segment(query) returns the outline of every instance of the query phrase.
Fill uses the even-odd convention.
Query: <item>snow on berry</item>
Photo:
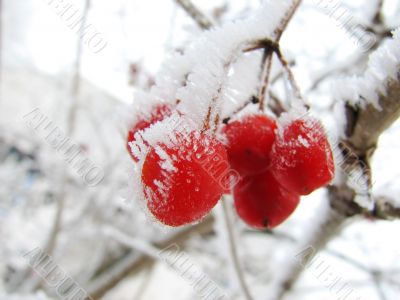
[[[332,151],[328,140],[322,125],[318,120],[308,117],[297,119],[279,129],[271,155],[271,168],[274,175],[279,182],[287,189],[295,193],[302,195],[307,195],[316,189],[329,183],[334,178],[334,163]]]
[[[224,128],[223,131],[227,139],[227,150],[229,162],[233,169],[234,169],[241,174],[246,175],[259,173],[267,169],[270,163],[270,154],[275,137],[276,122],[265,115],[257,114],[247,116],[240,120],[236,120],[227,124]]]
[[[173,226],[180,226],[198,221],[206,215],[216,204],[225,190],[224,182],[228,169],[227,154],[222,143],[204,133],[191,132],[187,137],[176,131],[176,143],[169,145],[161,143],[154,147],[151,147],[144,161],[141,178],[143,186],[143,191],[149,210],[157,220],[166,225]]]
[[[290,192],[281,186],[270,171],[267,171],[262,173],[245,177],[234,187],[234,200],[236,211],[241,219],[250,226],[259,229],[273,228],[277,226],[287,219],[293,212],[299,204],[300,198],[296,193]]]
[[[137,122],[131,127],[128,133],[126,145],[128,152],[134,161],[138,162],[140,160],[136,157],[132,151],[132,146],[136,140],[135,136],[137,132],[145,129],[149,127],[156,122],[163,120],[167,116],[171,114],[171,107],[166,104],[159,104],[152,108],[150,115],[141,119],[139,118]]]
[[[225,150],[221,143],[208,136],[198,136],[199,141],[191,135],[187,135],[188,132],[199,132],[206,128],[210,133],[218,129],[218,121],[224,116],[220,113],[224,107],[224,103],[234,95],[239,95],[234,104],[242,102],[253,92],[257,82],[257,76],[247,77],[250,68],[256,65],[260,58],[249,54],[248,59],[252,64],[242,62],[243,50],[253,46],[253,42],[268,37],[274,39],[276,34],[275,29],[280,24],[282,16],[291,4],[290,0],[275,1],[267,0],[256,14],[247,19],[237,20],[204,32],[179,53],[175,53],[166,60],[155,79],[155,84],[148,93],[139,92],[135,93],[135,103],[141,112],[141,103],[145,103],[147,99],[157,102],[161,99],[167,103],[179,102],[172,114],[164,119],[136,132],[133,136],[135,140],[129,143],[131,151],[139,162],[138,169],[142,169],[141,179],[135,181],[135,186],[140,187],[139,191],[143,190],[149,209],[157,219],[166,224],[176,226],[196,221],[203,216],[215,205],[222,193],[227,191],[230,172]],[[189,152],[195,151],[190,146],[204,148],[206,143],[210,143],[206,148],[220,154],[218,160],[227,165],[221,171],[222,176],[213,174],[215,166],[220,164],[207,162],[206,167],[195,161]],[[191,167],[199,170],[200,165],[203,169],[197,173],[189,172]],[[235,84],[240,76],[247,76],[240,84]],[[188,142],[181,142],[182,136],[191,136]],[[180,120],[184,120],[184,130],[179,129]],[[149,173],[150,167],[153,171]]]

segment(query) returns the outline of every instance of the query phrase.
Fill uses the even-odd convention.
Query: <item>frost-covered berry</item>
[[[243,175],[247,175],[259,173],[267,169],[270,163],[270,153],[275,137],[275,133],[276,125],[275,121],[264,115],[257,114],[248,116],[240,120],[234,121],[228,124],[224,127],[223,132],[227,139],[227,151],[229,161],[233,169]]]
[[[278,183],[270,171],[269,171],[243,178],[234,188],[234,200],[236,211],[241,219],[250,226],[259,229],[273,228],[285,221],[292,213],[298,205],[300,198],[297,194],[288,191]]]
[[[138,158],[134,156],[131,150],[131,148],[129,144],[135,141],[135,135],[137,131],[143,130],[149,127],[153,124],[159,121],[162,121],[163,119],[171,114],[171,108],[169,105],[165,104],[161,104],[154,107],[149,117],[140,119],[133,125],[129,131],[127,136],[126,147],[130,155],[135,162],[138,162]]]
[[[214,138],[202,133],[192,132],[186,137],[179,134],[173,138],[174,144],[161,143],[149,150],[144,162],[141,175],[144,195],[147,201],[147,207],[157,220],[169,226],[178,226],[188,224],[200,220],[213,208],[221,197],[225,189],[223,178],[229,168],[226,151],[222,143]]]
[[[306,195],[330,182],[334,176],[334,164],[332,152],[330,145],[322,125],[318,120],[312,118],[304,119],[297,119],[287,125],[279,131],[271,155],[272,159],[271,166],[272,171],[277,180],[287,189],[301,195]]]

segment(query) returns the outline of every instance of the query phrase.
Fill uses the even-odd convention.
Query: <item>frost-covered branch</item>
[[[386,85],[386,92],[379,95],[379,108],[372,104],[368,103],[365,108],[359,108],[351,106],[346,106],[347,114],[347,130],[348,136],[344,142],[349,145],[359,156],[366,156],[370,157],[375,149],[380,135],[395,121],[400,117],[400,69],[398,69],[398,75],[397,79],[388,78]]]
[[[104,228],[104,233],[108,236],[117,241],[135,250],[140,252],[145,255],[154,259],[154,260],[158,260],[160,257],[159,255],[160,249],[143,240],[139,240],[129,236],[121,231],[114,227],[109,226]]]
[[[91,296],[95,299],[102,297],[107,292],[117,285],[121,281],[128,276],[133,274],[146,267],[151,266],[152,258],[133,251],[129,251],[112,264],[107,263],[99,268],[99,272],[95,278],[91,281],[86,289]],[[194,233],[199,234],[209,233],[213,228],[213,219],[208,218],[197,225],[180,230],[176,233],[174,235],[165,237],[159,242],[155,244],[155,246],[162,249],[174,243],[180,245],[181,245],[187,240],[191,238]]]
[[[225,225],[226,230],[229,241],[229,245],[230,255],[232,262],[234,266],[235,274],[238,280],[243,295],[247,300],[251,300],[252,298],[248,287],[244,277],[244,273],[238,256],[237,249],[237,245],[234,232],[233,233],[232,222],[230,212],[226,199],[223,198],[221,202]]]
[[[314,221],[314,223],[307,235],[305,239],[301,241],[301,245],[298,246],[299,249],[304,249],[310,247],[313,249],[313,255],[324,248],[329,241],[340,233],[343,228],[344,223],[346,219],[346,216],[334,210],[328,209],[324,215],[318,217],[318,221]],[[293,257],[288,258],[289,263],[287,265],[282,277],[277,280],[275,293],[275,298],[273,297],[270,299],[282,299],[286,293],[288,293],[293,287],[302,273],[307,262],[312,259],[312,256],[306,258],[308,261],[300,261],[295,258],[296,254],[294,252]]]

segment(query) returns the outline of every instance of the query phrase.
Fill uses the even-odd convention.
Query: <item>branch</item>
[[[144,296],[151,282],[151,280],[154,274],[154,262],[151,262],[149,268],[147,268],[145,272],[144,277],[140,285],[137,289],[137,291],[133,298],[131,299],[139,300],[144,299]]]
[[[372,20],[372,23],[376,25],[382,25],[383,23],[383,15],[382,11],[383,11],[384,0],[378,0],[377,2],[375,14]]]
[[[240,263],[236,247],[236,243],[234,233],[232,227],[232,222],[228,205],[225,200],[225,197],[221,201],[222,208],[225,224],[225,229],[226,229],[229,242],[229,247],[231,259],[233,263],[236,276],[240,285],[243,294],[247,300],[251,300],[252,298],[246,283],[242,269]]]
[[[81,38],[84,32],[88,13],[90,6],[90,0],[86,0],[80,30],[78,37],[76,53],[76,59],[74,73],[72,80],[71,92],[71,102],[67,117],[67,125],[66,134],[71,137],[74,133],[75,129],[75,122],[77,110],[81,75],[80,77],[82,52],[82,42]],[[59,233],[61,229],[62,219],[66,194],[66,187],[68,180],[66,171],[63,172],[61,185],[56,205],[56,211],[52,222],[52,226],[48,237],[46,243],[43,248],[43,252],[49,255],[52,255],[56,246]],[[11,290],[20,289],[27,291],[37,290],[41,285],[44,280],[40,277],[35,275],[30,267],[28,267],[16,275],[16,277],[11,285]],[[0,15],[1,13],[1,7],[0,8]],[[0,5],[2,4],[0,0]]]
[[[212,27],[213,25],[212,21],[208,19],[205,14],[204,14],[189,0],[175,0],[175,1],[180,7],[184,9],[189,16],[197,23],[200,28],[204,29],[208,29]]]
[[[364,109],[356,108],[348,105],[346,108],[347,118],[347,126],[346,130],[347,138],[343,142],[350,146],[358,156],[364,156],[371,157],[376,147],[380,135],[400,117],[400,69],[399,71],[397,80],[390,79],[387,82],[386,94],[381,94],[379,100],[381,110],[376,109],[373,105],[369,104]]]
[[[265,103],[265,96],[268,86],[270,78],[271,69],[272,65],[273,57],[270,51],[266,48],[265,50],[264,48],[263,61],[263,65],[261,79],[261,84],[259,93],[258,97],[259,101],[259,107],[260,111],[264,111]]]
[[[260,111],[264,111],[264,107],[265,97],[269,82],[271,69],[273,58],[273,53],[275,52],[281,62],[284,69],[288,74],[291,82],[294,87],[296,92],[296,96],[301,100],[301,96],[297,87],[297,84],[293,84],[295,81],[292,73],[288,64],[284,59],[280,51],[279,43],[283,33],[299,7],[302,1],[303,0],[294,0],[292,4],[289,8],[285,13],[278,26],[274,31],[275,37],[274,42],[267,39],[263,41],[259,41],[259,46],[263,47],[264,51],[262,61],[261,82],[258,97],[259,101],[259,107]],[[255,47],[254,49],[257,49],[257,45]]]
[[[292,289],[305,268],[305,267],[315,254],[322,250],[331,239],[339,234],[344,227],[344,223],[346,219],[344,215],[334,210],[329,210],[324,219],[311,227],[312,231],[308,233],[307,238],[302,242],[298,249],[303,249],[312,247],[313,251],[313,255],[307,258],[307,260],[302,262],[297,261],[294,257],[289,258],[290,262],[284,276],[278,280],[277,284],[276,295],[275,299],[282,299],[286,293],[287,293]]]
[[[400,207],[396,206],[396,201],[385,196],[382,196],[375,199],[375,207],[371,215],[373,217],[378,219],[389,220],[396,219],[400,219]]]
[[[86,289],[93,299],[99,299],[106,293],[113,288],[120,282],[128,276],[136,273],[152,263],[152,259],[146,255],[140,254],[134,251],[130,251],[113,264],[107,267],[91,281]],[[155,246],[162,249],[173,243],[181,245],[192,236],[193,233],[202,234],[212,231],[213,227],[213,218],[208,218],[199,224],[179,231],[173,235],[165,237],[159,242],[155,244]],[[102,267],[98,268],[102,270]]]
[[[292,4],[288,10],[285,14],[281,21],[279,26],[278,27],[274,32],[276,36],[275,41],[278,43],[283,33],[286,29],[290,21],[301,4],[302,2],[302,0],[294,0]]]

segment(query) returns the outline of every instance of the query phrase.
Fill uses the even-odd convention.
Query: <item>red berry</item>
[[[227,138],[227,148],[228,158],[232,168],[241,174],[246,175],[259,173],[267,169],[270,163],[270,153],[275,137],[275,133],[276,125],[275,121],[264,115],[252,115],[240,120],[231,122],[225,126],[223,131]]]
[[[284,128],[282,133],[277,136],[271,155],[272,157],[271,167],[275,177],[285,188],[301,195],[306,195],[330,182],[334,176],[334,162],[331,148],[321,123],[317,120],[313,119],[297,119]]]
[[[131,128],[128,133],[127,138],[126,147],[130,155],[135,162],[139,161],[137,157],[135,157],[131,151],[129,144],[130,143],[135,141],[135,137],[134,136],[138,131],[143,130],[149,127],[153,124],[159,121],[162,121],[163,119],[171,114],[171,108],[169,105],[165,104],[160,104],[153,108],[153,109],[149,117],[141,119],[138,120]]]
[[[144,194],[147,201],[147,206],[151,213],[161,222],[170,226],[179,226],[200,220],[213,208],[221,197],[225,189],[223,176],[228,172],[229,166],[226,151],[222,143],[215,139],[204,134],[192,132],[186,139],[181,135],[176,136],[177,142],[172,145],[160,144],[150,149],[144,161],[142,172],[142,179]]]
[[[297,207],[300,199],[298,195],[288,191],[279,184],[270,171],[269,171],[243,178],[234,188],[234,201],[237,212],[240,218],[250,226],[259,229],[273,228],[280,224],[288,218]]]

